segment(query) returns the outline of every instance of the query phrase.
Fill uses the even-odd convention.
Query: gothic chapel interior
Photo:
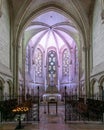
[[[39,96],[39,101],[43,103],[45,99],[47,103],[51,99],[61,101],[59,102],[64,102],[65,98],[65,94],[70,97],[74,97],[84,99],[84,104],[87,98],[92,99],[103,101],[104,99],[104,0],[39,0],[0,0],[0,102],[9,101],[16,98],[19,103],[26,102],[28,98],[35,100],[35,97]]]

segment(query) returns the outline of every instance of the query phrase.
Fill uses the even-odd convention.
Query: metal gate
[[[87,98],[87,96],[82,97],[76,96],[78,95],[70,96],[65,94],[65,121],[103,121],[104,119],[103,120],[104,110],[104,102],[101,97],[95,97]],[[66,94],[66,89],[65,92]]]

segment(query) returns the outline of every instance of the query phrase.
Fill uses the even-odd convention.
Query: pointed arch
[[[94,85],[97,81],[97,79],[93,78],[90,82],[90,89],[91,87],[90,92],[90,94],[93,98],[94,94]]]
[[[7,81],[9,88],[9,98],[11,99],[13,95],[13,83],[10,79],[8,80]]]
[[[3,98],[3,96],[4,92],[3,94],[4,90],[4,83],[5,83],[4,79],[0,76],[0,100],[4,99]]]
[[[102,76],[101,76],[98,82],[99,82],[99,86],[102,85],[103,81],[104,83],[104,75]]]
[[[99,82],[99,93],[101,97],[102,100],[104,100],[104,75],[100,77]]]

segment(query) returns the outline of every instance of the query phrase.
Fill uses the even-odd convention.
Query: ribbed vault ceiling
[[[70,48],[72,48],[75,44],[74,38],[73,40],[74,35],[78,35],[78,32],[76,27],[70,19],[54,11],[50,11],[48,12],[43,14],[34,19],[31,23],[26,30],[26,32],[32,32],[34,29],[36,33],[34,35],[31,39],[32,43],[31,41],[31,46],[37,45],[41,45],[44,49],[45,50],[46,50],[50,47],[54,47],[57,48],[58,52],[64,45],[66,45]]]

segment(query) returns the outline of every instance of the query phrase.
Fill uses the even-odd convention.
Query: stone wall
[[[92,40],[93,48],[93,67],[96,67],[96,65],[100,65],[104,60],[104,24],[102,24],[101,13],[102,11],[101,6],[101,2],[100,0],[96,0],[94,11],[93,16],[93,29],[92,36],[93,42]]]
[[[0,88],[2,91],[2,96],[5,98],[9,98],[7,97],[11,95],[12,97],[13,91],[13,80],[12,73],[10,69],[10,23],[9,10],[7,0],[2,0],[1,12],[0,21],[0,81],[1,85],[0,83]],[[10,91],[11,89],[11,93]]]
[[[4,64],[5,66],[9,67],[10,63],[10,23],[9,14],[8,5],[6,0],[3,0],[2,5],[2,11],[1,9],[2,13],[2,14],[0,18],[0,63]]]
[[[100,87],[103,86],[104,86],[104,26],[101,15],[102,11],[101,0],[96,0],[94,10],[93,17],[92,32],[92,52],[93,50],[92,55],[93,53],[92,58],[92,64],[93,62],[90,78],[90,94],[98,97],[99,96],[103,97],[102,96],[102,92],[99,92],[104,90]]]

